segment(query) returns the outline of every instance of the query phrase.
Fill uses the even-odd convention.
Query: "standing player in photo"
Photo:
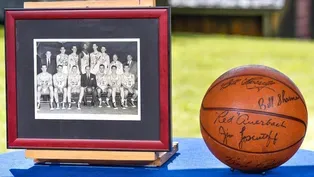
[[[60,109],[59,98],[59,94],[62,94],[63,98],[62,107],[62,109],[65,109],[65,104],[67,96],[67,90],[66,86],[67,80],[67,76],[64,72],[63,74],[63,67],[62,65],[58,65],[57,69],[57,73],[53,75],[54,92],[55,100],[57,106],[56,109]]]
[[[62,72],[66,74],[68,74],[68,68],[69,56],[66,54],[65,53],[66,49],[65,51],[65,47],[61,47],[60,51],[61,53],[56,56],[56,62],[57,66],[61,65],[62,67]]]
[[[109,80],[108,76],[105,72],[105,67],[102,63],[99,67],[99,71],[96,75],[97,87],[97,91],[99,102],[99,107],[102,107],[102,94],[107,93],[106,102],[107,107],[110,107],[109,103],[109,99],[110,95],[108,87],[109,85]]]
[[[72,72],[73,66],[78,66],[78,63],[79,57],[77,53],[77,48],[76,46],[72,46],[72,53],[69,55],[68,60],[68,69],[69,73]],[[77,68],[77,72],[79,73],[79,71]]]
[[[40,109],[41,105],[41,96],[44,94],[48,94],[50,97],[50,110],[53,110],[53,87],[52,78],[52,74],[51,74],[47,72],[47,68],[46,64],[43,64],[41,67],[42,72],[37,75],[37,109]]]
[[[91,73],[96,74],[98,73],[99,67],[99,61],[101,57],[101,53],[98,51],[98,47],[97,44],[93,44],[93,51],[94,52],[90,53],[90,61]],[[98,63],[98,67],[97,65]]]
[[[101,57],[99,61],[99,63],[104,65],[105,69],[105,73],[108,74],[109,72],[110,61],[110,57],[106,52],[107,48],[106,50],[106,47],[102,46],[101,49]]]
[[[67,93],[68,99],[68,109],[71,109],[72,105],[71,106],[72,100],[72,94],[78,94],[79,96],[81,89],[81,76],[79,72],[78,71],[78,67],[75,65],[74,65],[71,70],[71,71],[68,76],[68,95]],[[77,102],[79,101],[78,99]]]
[[[81,53],[79,55],[79,66],[80,72],[81,74],[85,74],[86,73],[85,69],[88,65],[89,67],[90,62],[89,59],[90,61],[90,56],[88,50],[88,44],[86,43],[83,44],[83,49]]]
[[[116,109],[118,109],[116,103],[116,94],[119,93],[120,93],[121,99],[121,106],[123,103],[124,97],[123,93],[124,95],[123,89],[121,85],[121,75],[118,75],[117,72],[117,68],[114,64],[112,67],[111,65],[111,72],[112,72],[109,76],[109,83],[110,87],[109,91],[112,97],[113,108]]]
[[[112,66],[116,66],[116,74],[120,75],[123,74],[123,65],[118,59],[118,57],[115,53],[113,56],[113,60],[110,64],[110,73],[112,72],[111,70]]]

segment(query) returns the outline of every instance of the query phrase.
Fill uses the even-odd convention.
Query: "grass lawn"
[[[314,125],[311,118],[314,117],[314,97],[312,90],[314,83],[314,74],[312,74],[314,63],[314,43],[291,40],[238,37],[189,34],[173,34],[172,41],[172,71],[173,87],[172,91],[173,131],[173,137],[201,137],[199,129],[199,110],[203,96],[207,89],[214,80],[226,71],[234,67],[249,64],[261,64],[276,68],[287,75],[294,81],[301,91],[306,100],[309,112],[309,126],[306,139],[303,144],[303,148],[314,150]],[[2,123],[0,125],[0,152],[5,150],[5,112],[4,67],[4,48],[3,29],[0,33],[0,118]]]

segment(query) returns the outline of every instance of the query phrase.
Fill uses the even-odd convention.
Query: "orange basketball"
[[[200,125],[202,136],[207,146],[214,156],[222,162],[233,169],[237,169],[244,172],[257,173],[264,172],[279,166],[289,160],[297,151],[300,147],[304,139],[307,129],[308,115],[305,101],[297,86],[286,76],[280,72],[272,68],[260,65],[248,65],[235,68],[228,71],[214,81],[207,91],[203,99],[200,112]]]

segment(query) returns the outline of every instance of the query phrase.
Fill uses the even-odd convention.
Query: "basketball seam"
[[[293,89],[288,85],[281,81],[271,77],[263,75],[257,74],[245,74],[243,75],[239,75],[226,78],[220,81],[214,85],[209,88],[211,89],[208,89],[206,93],[204,99],[207,96],[208,92],[209,92],[219,84],[224,81],[232,78],[244,76],[260,76],[272,79],[281,83],[286,86],[294,92],[301,98],[301,102],[302,102],[306,109],[306,113],[307,112],[306,103],[305,105],[305,100],[302,99],[304,99],[302,95],[301,97],[297,92],[298,91],[300,92],[300,90],[298,90],[297,91]],[[297,87],[294,83],[293,85],[297,88]],[[292,80],[291,82],[293,83]]]
[[[302,120],[298,118],[295,117],[282,114],[275,113],[262,111],[246,109],[233,108],[221,107],[205,107],[202,103],[202,109],[206,111],[207,110],[226,110],[231,111],[244,112],[256,114],[263,115],[267,115],[276,117],[281,118],[282,118],[299,122],[303,124],[305,128],[306,131],[307,127],[306,123]]]
[[[200,121],[201,128],[204,130],[207,135],[217,143],[227,148],[237,151],[246,153],[257,154],[269,154],[278,152],[286,150],[294,146],[304,139],[305,136],[303,136],[295,143],[285,148],[274,151],[262,152],[256,152],[241,150],[235,148],[227,145],[225,145],[210,135],[207,131],[203,125],[202,121]],[[207,144],[206,140],[205,141]]]

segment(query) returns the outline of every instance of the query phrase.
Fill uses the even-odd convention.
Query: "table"
[[[0,155],[0,177],[79,177],[118,177],[122,176],[135,177],[175,177],[179,176],[188,177],[200,177],[202,176],[211,177],[242,176],[262,176],[261,174],[249,175],[236,171],[232,172],[229,168],[216,159],[210,152],[201,138],[179,138],[174,140],[179,142],[179,152],[168,162],[159,168],[129,167],[92,166],[56,165],[46,165],[38,164],[34,165],[33,161],[29,159],[25,159],[23,150],[5,153]],[[305,176],[307,177],[314,176],[314,151],[302,150],[300,149],[291,159],[280,167],[267,172],[265,176]]]

